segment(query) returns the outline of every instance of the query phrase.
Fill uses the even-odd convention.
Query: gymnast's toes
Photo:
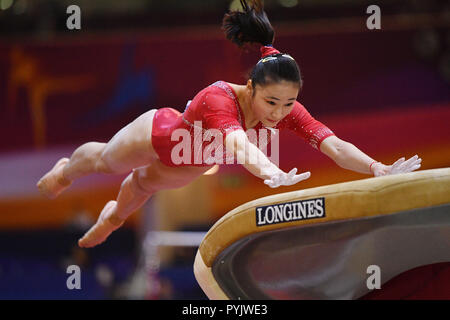
[[[62,192],[71,185],[72,182],[68,180],[63,177],[63,172],[62,170],[69,160],[68,158],[61,158],[55,165],[51,170],[38,181],[37,186],[41,194],[51,199],[55,198]]]
[[[123,221],[117,225],[111,222],[111,215],[117,203],[117,202],[111,199],[105,206],[99,216],[99,218],[95,225],[77,242],[80,247],[88,248],[93,247],[102,243],[108,238],[111,233],[120,227],[123,223]]]

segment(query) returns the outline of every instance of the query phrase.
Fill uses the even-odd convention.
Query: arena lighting
[[[9,9],[12,5],[13,4],[13,0],[0,0],[0,8],[1,10],[5,10]]]
[[[298,5],[298,0],[279,0],[280,5],[284,7],[290,8],[294,7]]]

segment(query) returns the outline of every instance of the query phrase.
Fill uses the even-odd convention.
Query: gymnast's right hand
[[[97,221],[94,226],[93,225],[78,242],[80,247],[88,248],[93,247],[105,241],[110,234],[117,229],[121,227],[124,221],[120,219],[114,215],[114,210],[117,204],[117,201],[109,201],[105,206],[100,215]]]
[[[293,185],[303,180],[307,179],[311,176],[311,172],[305,172],[298,175],[296,175],[297,169],[298,168],[294,168],[288,173],[281,171],[273,175],[268,179],[264,180],[265,184],[272,188],[276,188],[282,185],[287,186]]]

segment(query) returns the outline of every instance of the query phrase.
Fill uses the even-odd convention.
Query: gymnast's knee
[[[140,194],[150,195],[157,191],[149,186],[144,182],[145,177],[142,172],[140,168],[136,169],[133,169],[133,170],[132,174],[128,176],[124,183],[128,182],[133,193]]]
[[[95,161],[95,168],[97,173],[109,174],[122,173],[112,167],[109,162],[108,157],[103,150],[98,156]]]

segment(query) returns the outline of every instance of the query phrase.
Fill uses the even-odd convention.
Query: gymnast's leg
[[[153,116],[157,109],[153,109],[143,114],[118,132],[114,136],[108,143],[93,142],[89,142],[77,148],[70,158],[62,158],[55,165],[45,176],[40,179],[37,185],[41,193],[50,198],[54,198],[71,185],[74,180],[92,173],[115,174],[120,174],[128,172],[134,168],[148,164],[156,158],[156,153],[151,145],[151,135]]]
[[[126,218],[138,209],[156,192],[160,190],[167,189],[178,188],[186,185],[212,167],[168,167],[162,164],[159,160],[154,160],[150,165],[136,169],[123,181],[116,201],[110,201],[106,204],[99,217],[96,223],[78,242],[80,247],[93,247],[103,242],[112,232],[120,227]]]
[[[125,219],[133,212],[141,207],[150,197],[152,193],[149,191],[142,189],[139,184],[138,171],[133,170],[122,183],[117,199],[109,201],[102,210],[96,223],[79,241],[79,247],[91,247],[103,242],[109,235],[111,233],[122,225]]]

